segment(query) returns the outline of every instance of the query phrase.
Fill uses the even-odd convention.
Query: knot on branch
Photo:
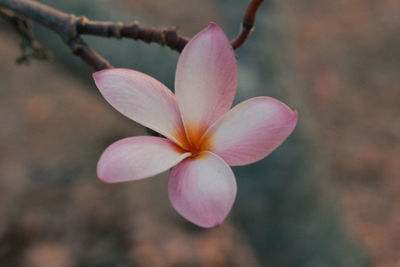
[[[122,31],[122,35],[128,37],[132,38],[136,40],[140,38],[141,34],[141,29],[138,22],[136,21],[134,21],[134,22],[130,24],[124,25],[121,31]]]
[[[80,17],[80,19],[76,19],[75,26],[78,34],[88,34],[104,36],[109,37],[122,38],[122,29],[125,25],[121,22],[114,23],[112,22],[107,22],[91,21],[89,20],[85,17]]]
[[[187,39],[180,37],[178,34],[177,28],[174,27],[174,28],[169,29],[164,32],[164,38],[165,44],[171,48],[171,49],[176,50],[179,52],[181,52],[188,41],[187,40]]]
[[[117,38],[120,39],[122,38],[122,30],[121,30],[124,24],[122,22],[118,22],[113,24],[108,28],[108,34],[106,34],[110,37],[112,37],[112,36]]]
[[[68,43],[71,40],[75,38],[79,35],[77,30],[77,26],[76,26],[78,22],[79,21],[83,20],[83,17],[79,17],[72,14],[65,18],[65,21],[64,25],[61,25],[59,31],[60,36]]]
[[[78,33],[79,31],[79,29],[85,26],[89,21],[89,19],[87,17],[83,16],[77,16],[79,17],[75,17],[74,23],[73,23],[75,28]]]
[[[73,54],[78,55],[79,55],[81,50],[88,45],[82,40],[82,39],[78,37],[74,37],[68,41],[68,45],[70,48]]]

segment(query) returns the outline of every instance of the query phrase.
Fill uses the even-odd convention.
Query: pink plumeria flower
[[[137,180],[153,176],[172,168],[169,179],[168,189],[170,201],[175,209],[185,218],[198,226],[213,227],[222,223],[231,209],[236,196],[237,187],[234,175],[230,167],[249,164],[264,158],[280,145],[292,132],[297,122],[297,113],[278,100],[268,97],[255,97],[239,104],[230,110],[236,92],[238,75],[235,54],[227,37],[218,25],[211,23],[208,27],[196,35],[184,48],[178,62],[175,79],[175,95],[161,83],[148,75],[128,69],[112,69],[96,72],[93,76],[96,84],[102,94],[111,105],[125,116],[161,134],[167,138],[144,136],[125,138],[114,143],[105,150],[98,163],[97,170],[98,177],[104,182],[111,183]]]

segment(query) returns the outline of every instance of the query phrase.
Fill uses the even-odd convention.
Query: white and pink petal
[[[275,99],[268,97],[256,97],[240,103],[227,113],[226,115],[209,128],[207,132],[203,137],[203,141],[202,148],[213,152],[221,157],[231,166],[244,165],[258,161],[270,154],[274,150],[290,135],[296,126],[298,117],[297,113],[281,102]]]
[[[221,28],[213,22],[208,27],[200,32],[190,40],[183,50],[179,59],[176,72],[175,83],[175,92],[184,123],[189,136],[195,143],[213,122],[214,122],[229,110],[231,106],[236,92],[238,75],[235,55],[229,40]]]
[[[143,73],[137,71],[126,69],[109,69],[96,72],[92,75],[96,84],[101,93],[104,97],[113,107],[124,115],[146,127],[150,128],[182,146],[185,139],[185,133],[179,109],[174,95],[170,90],[157,80]]]
[[[237,190],[235,178],[231,169],[220,157],[210,152],[202,152],[196,157],[186,159],[173,168],[170,175],[168,189],[170,201],[175,209],[185,218],[195,224],[202,227],[215,227],[222,223],[231,209],[235,199]]]
[[[140,136],[122,139],[116,142],[111,145],[105,150],[101,156],[97,166],[97,175],[102,182],[112,183],[137,180],[153,176],[165,171],[169,169],[191,155],[190,153],[183,151],[176,145],[168,139],[156,137],[144,136]]]

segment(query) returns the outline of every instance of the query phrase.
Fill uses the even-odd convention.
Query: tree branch
[[[232,41],[232,46],[235,50],[236,49],[243,45],[249,36],[252,31],[253,31],[255,22],[256,14],[260,6],[263,2],[263,0],[252,0],[247,9],[246,10],[241,26],[241,29],[239,33],[236,38]]]
[[[79,35],[76,30],[73,23],[76,17],[75,15],[67,14],[37,2],[29,0],[0,0],[0,6],[4,7],[35,21],[43,25],[58,34],[61,38],[70,48],[74,54],[78,56],[95,70],[99,70],[112,67],[108,61],[99,55],[96,51],[89,47]]]
[[[153,42],[165,45],[176,51],[181,52],[189,40],[189,38],[179,35],[176,28],[161,28],[159,29],[151,27],[141,27],[137,21],[130,24],[117,23],[111,22],[91,21],[82,16],[79,20],[76,21],[76,25],[78,33],[100,36],[119,38],[125,37],[144,41],[148,43]],[[238,35],[232,42],[232,47],[236,49],[243,45],[254,28],[256,13],[264,0],[252,0],[247,8],[241,25],[241,29]]]
[[[43,25],[58,34],[62,39],[70,48],[74,54],[78,56],[89,65],[96,70],[108,68],[112,68],[111,64],[88,45],[80,36],[84,34],[107,37],[122,38],[124,37],[136,40],[141,40],[148,43],[153,42],[170,47],[180,53],[189,40],[188,38],[178,34],[176,28],[158,28],[140,26],[138,22],[134,22],[129,24],[97,21],[91,21],[87,18],[83,16],[76,16],[72,14],[68,14],[32,0],[0,0],[0,6],[11,10]],[[245,13],[242,24],[240,33],[232,42],[233,49],[236,49],[244,43],[253,29],[256,13],[263,0],[252,0],[249,5]]]
[[[75,22],[76,29],[79,34],[93,35],[98,36],[120,38],[130,38],[136,40],[141,40],[148,43],[154,42],[164,46],[165,45],[176,51],[181,52],[182,50],[189,40],[189,38],[179,35],[176,28],[162,28],[146,27],[140,26],[138,22],[134,22],[129,24],[124,24],[121,22],[113,22],[91,21],[82,15]]]

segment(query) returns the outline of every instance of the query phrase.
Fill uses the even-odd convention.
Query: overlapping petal
[[[202,227],[213,227],[221,224],[229,212],[233,204],[236,194],[236,183],[234,175],[230,167],[218,156],[209,152],[201,152],[201,154],[194,158],[190,158],[186,159],[172,169],[168,187],[170,200],[175,209],[184,217],[190,221]]]
[[[196,142],[207,129],[210,125],[230,109],[236,92],[237,84],[237,65],[233,49],[228,39],[222,29],[214,23],[210,23],[210,25],[199,33],[187,44],[182,52],[177,65],[175,84],[175,92],[184,123],[189,136],[192,142]]]
[[[221,157],[230,165],[246,165],[262,159],[274,150],[288,137],[295,127],[297,122],[297,112],[292,110],[280,101],[269,97],[256,97],[243,102],[236,106],[210,128],[204,136],[204,141],[202,148],[213,152]]]
[[[94,79],[98,88],[107,101],[117,110],[129,118],[163,135],[181,145],[184,143],[185,134],[178,106],[175,97],[172,92],[161,83],[155,79],[143,73],[127,69],[111,69],[99,71],[93,74]]]
[[[183,151],[168,139],[156,137],[144,136],[139,136],[123,139],[118,141],[109,146],[103,153],[97,165],[97,174],[100,179],[105,182],[111,183],[136,180],[149,177],[158,174],[171,168],[190,155],[190,153]]]

